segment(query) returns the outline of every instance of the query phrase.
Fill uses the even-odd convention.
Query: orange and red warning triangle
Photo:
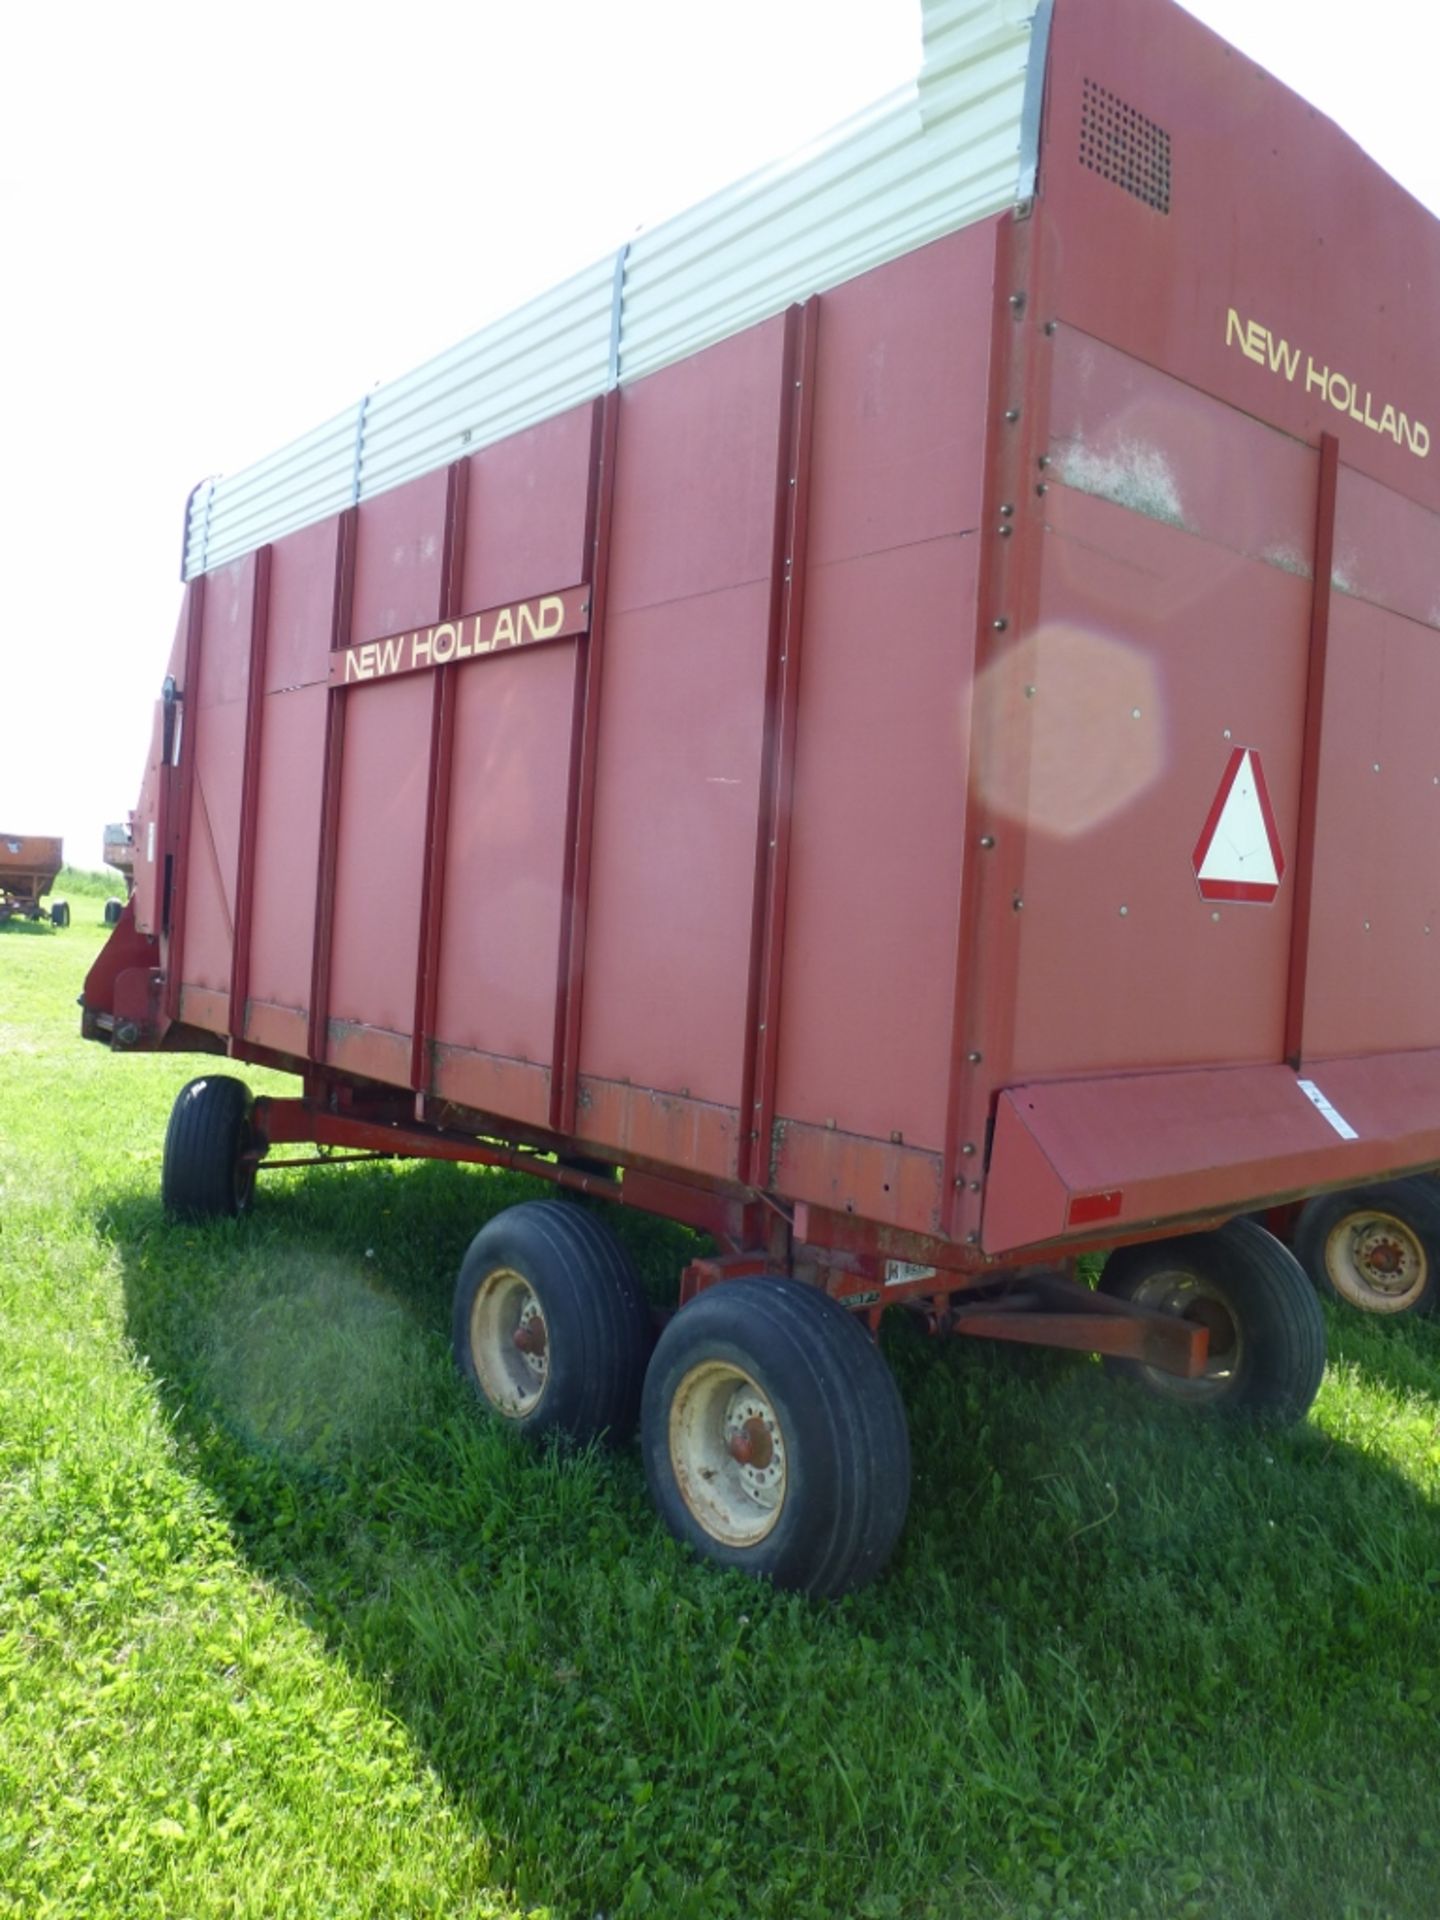
[[[1254,748],[1237,747],[1233,750],[1191,858],[1201,898],[1208,901],[1270,904],[1275,900],[1287,866],[1259,754]]]

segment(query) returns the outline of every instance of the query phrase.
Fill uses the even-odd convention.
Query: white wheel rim
[[[1411,1227],[1395,1215],[1371,1208],[1345,1214],[1328,1233],[1323,1254],[1326,1273],[1338,1294],[1349,1303],[1367,1312],[1402,1313],[1414,1306],[1429,1281],[1429,1266],[1424,1247]]]
[[[484,1397],[495,1410],[509,1418],[524,1418],[537,1407],[547,1385],[549,1330],[537,1296],[522,1274],[502,1266],[487,1274],[474,1295],[469,1318],[470,1354]]]
[[[668,1435],[671,1466],[683,1501],[701,1528],[718,1544],[750,1548],[766,1538],[777,1524],[786,1498],[788,1467],[784,1436],[772,1402],[751,1376],[726,1362],[707,1361],[691,1369],[682,1379],[671,1403]]]
[[[1223,1294],[1203,1277],[1183,1269],[1150,1274],[1131,1297],[1136,1304],[1205,1326],[1210,1336],[1204,1374],[1188,1379],[1150,1365],[1140,1369],[1148,1384],[1157,1392],[1191,1404],[1221,1399],[1231,1390],[1244,1358],[1244,1336]]]

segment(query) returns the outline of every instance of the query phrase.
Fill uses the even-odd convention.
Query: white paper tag
[[[1300,1079],[1296,1084],[1342,1139],[1354,1140],[1359,1137],[1357,1132],[1347,1123],[1313,1081]]]
[[[887,1287],[897,1286],[923,1279],[935,1277],[936,1271],[933,1267],[892,1260],[885,1263],[885,1283]]]

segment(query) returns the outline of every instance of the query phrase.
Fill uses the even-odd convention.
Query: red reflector
[[[1118,1190],[1077,1196],[1070,1199],[1067,1211],[1067,1226],[1075,1227],[1118,1218],[1123,1207],[1123,1192]]]

